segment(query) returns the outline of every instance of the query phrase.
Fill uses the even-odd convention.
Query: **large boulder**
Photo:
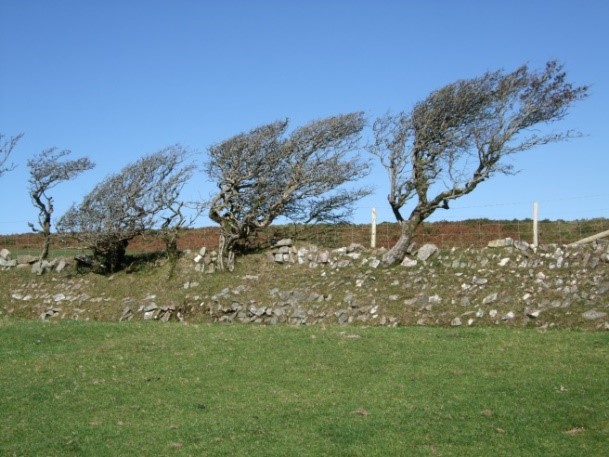
[[[422,261],[424,261],[428,260],[428,259],[439,251],[439,248],[435,245],[431,243],[427,243],[420,247],[417,253],[417,258]]]
[[[0,257],[0,268],[11,268],[16,266],[17,264],[17,260],[8,260],[2,257]]]
[[[514,241],[513,239],[508,237],[509,238],[492,240],[488,242],[487,246],[493,248],[509,247],[514,245]]]

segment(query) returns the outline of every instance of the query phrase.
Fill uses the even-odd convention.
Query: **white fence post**
[[[373,207],[372,210],[371,219],[372,217],[371,224],[371,237],[370,246],[372,249],[376,248],[376,208]]]
[[[536,200],[533,205],[533,248],[536,250],[538,246],[538,203]]]

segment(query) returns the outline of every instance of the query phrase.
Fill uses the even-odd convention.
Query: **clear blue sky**
[[[99,181],[142,155],[178,142],[204,153],[209,145],[272,120],[288,117],[295,126],[330,115],[364,109],[370,122],[387,111],[407,110],[433,90],[451,82],[501,68],[511,70],[524,63],[539,69],[551,58],[563,62],[572,82],[591,85],[590,98],[578,103],[556,128],[580,130],[586,137],[525,152],[512,160],[520,174],[486,181],[474,193],[453,203],[451,210],[436,213],[432,220],[458,220],[472,218],[526,218],[532,216],[532,201],[539,200],[541,219],[583,219],[609,216],[609,148],[607,114],[609,103],[609,5],[607,1],[518,1],[462,0],[396,1],[327,0],[285,1],[105,0],[0,0],[0,132],[9,135],[25,132],[12,157],[18,168],[0,178],[0,233],[24,233],[37,215],[27,196],[27,158],[49,146],[72,150],[74,157],[88,155],[98,166],[73,182],[63,183],[53,191],[58,218],[72,202],[78,202]],[[377,187],[374,195],[360,203],[354,221],[367,223],[372,206],[376,207],[380,221],[393,219],[385,197],[389,190],[383,169],[376,165],[368,181]],[[216,187],[199,174],[185,191],[185,199],[207,199]],[[197,225],[211,225],[205,217]]]

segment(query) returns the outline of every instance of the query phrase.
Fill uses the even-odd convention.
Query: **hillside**
[[[419,260],[415,251],[409,266],[383,267],[378,263],[383,250],[364,249],[360,244],[336,249],[320,248],[305,242],[297,242],[286,251],[293,262],[278,263],[270,259],[268,249],[239,258],[235,273],[203,273],[194,261],[197,251],[187,250],[174,269],[162,258],[134,258],[134,263],[124,271],[108,276],[78,272],[68,257],[66,269],[34,276],[26,266],[1,272],[0,299],[0,315],[24,318],[98,320],[179,320],[186,323],[217,321],[234,323],[251,322],[266,324],[288,323],[298,325],[327,324],[480,326],[494,325],[594,329],[609,329],[609,245],[602,241],[574,248],[553,244],[544,244],[536,252],[526,243],[517,241],[498,247],[442,248],[426,260]]]

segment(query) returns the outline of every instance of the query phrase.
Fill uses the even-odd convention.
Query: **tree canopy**
[[[209,158],[205,170],[210,179],[216,182],[219,190],[210,202],[209,217],[221,226],[221,259],[227,259],[228,267],[232,268],[235,251],[242,247],[250,235],[268,226],[279,216],[302,222],[341,221],[350,217],[353,203],[369,193],[369,189],[361,187],[346,190],[343,185],[357,180],[368,174],[368,164],[354,153],[359,147],[360,132],[366,124],[363,113],[357,112],[314,121],[287,134],[288,121],[284,120],[271,123],[240,134],[209,148]]]
[[[128,243],[133,238],[155,228],[160,228],[165,220],[173,214],[173,209],[180,205],[179,196],[184,185],[190,178],[194,169],[193,165],[186,162],[188,155],[187,150],[180,145],[174,145],[143,157],[122,169],[119,173],[109,176],[97,185],[83,200],[79,205],[74,205],[63,215],[58,224],[58,230],[71,235],[92,249],[94,256],[107,271],[113,271],[122,265]]]
[[[417,226],[438,209],[448,209],[450,201],[472,192],[480,183],[499,173],[510,174],[514,169],[505,159],[512,155],[540,145],[562,141],[578,135],[573,132],[547,132],[536,127],[558,121],[564,117],[574,102],[587,96],[588,86],[575,86],[568,82],[562,65],[550,60],[543,70],[535,71],[524,65],[512,72],[494,71],[475,78],[457,81],[433,92],[407,112],[386,115],[376,120],[373,127],[375,142],[369,150],[379,158],[388,173],[390,189],[388,201],[397,220],[402,226],[401,238],[384,257],[385,263],[391,264],[403,260]],[[402,209],[410,200],[415,205],[408,217],[403,216]]]
[[[30,227],[35,231],[39,231],[43,234],[44,242],[40,257],[41,260],[47,258],[49,251],[51,231],[51,218],[54,210],[53,199],[47,192],[62,182],[71,180],[83,172],[92,169],[95,164],[85,157],[72,160],[61,160],[72,153],[68,150],[59,151],[55,148],[49,148],[29,159],[27,165],[30,171],[29,185],[28,189],[32,202],[39,212],[38,217],[38,227],[31,223]]]

